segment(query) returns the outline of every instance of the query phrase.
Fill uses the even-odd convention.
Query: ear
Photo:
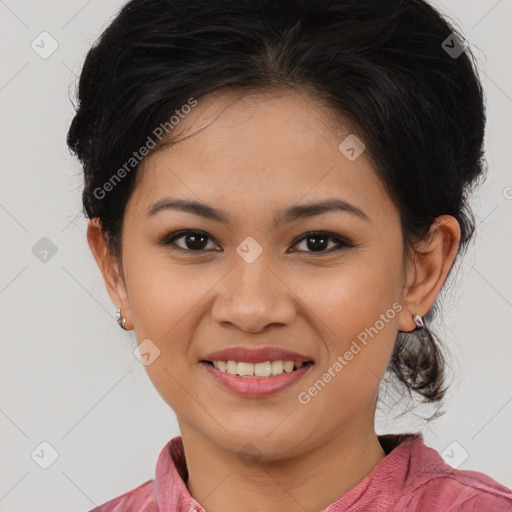
[[[116,309],[121,308],[122,315],[126,318],[125,329],[132,329],[130,305],[129,306],[128,296],[125,283],[117,261],[113,254],[109,251],[104,233],[98,218],[94,218],[89,221],[87,229],[87,238],[89,246],[103,277],[107,291]]]
[[[413,318],[413,314],[425,315],[434,303],[443,285],[456,257],[460,242],[460,227],[458,221],[452,216],[444,215],[436,218],[424,240],[420,241],[415,249],[412,266],[410,263],[407,272],[406,284],[403,291],[403,298],[402,303],[404,307],[400,313],[399,322],[399,330],[405,332],[413,331],[416,327]]]

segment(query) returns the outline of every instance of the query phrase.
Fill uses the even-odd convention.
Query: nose
[[[242,260],[237,261],[234,267],[219,285],[219,291],[211,311],[212,319],[219,324],[234,326],[246,333],[256,334],[265,331],[272,325],[288,325],[293,322],[297,314],[296,299],[290,287],[284,280],[282,275],[270,268],[266,260],[259,258],[250,264]]]

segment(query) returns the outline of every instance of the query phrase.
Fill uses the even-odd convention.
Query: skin
[[[427,240],[418,245],[414,258],[404,261],[399,212],[382,187],[365,153],[351,162],[337,148],[349,133],[328,108],[304,92],[287,90],[254,94],[218,93],[206,97],[176,126],[174,135],[182,137],[178,143],[143,160],[140,179],[128,203],[123,224],[121,262],[109,252],[97,219],[90,220],[87,237],[114,306],[121,308],[128,329],[134,329],[138,343],[149,337],[161,353],[146,369],[158,392],[176,413],[184,445],[189,473],[187,486],[192,496],[209,512],[322,510],[358,483],[386,456],[373,429],[378,387],[390,359],[398,331],[414,330],[413,314],[424,315],[435,302],[454,260],[460,242],[460,229],[455,217],[438,216]],[[236,346],[279,346],[308,356],[316,362],[298,383],[265,399],[236,396],[218,385],[199,363],[210,351]],[[396,303],[403,307],[308,404],[299,403],[298,394],[309,389],[365,329],[371,326]],[[273,216],[291,206],[334,197],[343,199],[365,211],[368,221],[343,211],[330,212],[276,226]],[[145,215],[150,206],[163,197],[197,200],[229,213],[229,224],[167,208],[149,217]],[[164,236],[182,229],[201,230],[209,235],[199,253],[185,236],[175,242],[186,253],[158,243]],[[338,245],[334,238],[318,252],[302,238],[304,234],[320,230],[330,232],[355,245],[332,252]],[[256,260],[248,264],[235,250],[247,236],[253,237],[264,250]],[[258,454],[249,465],[239,455]]]

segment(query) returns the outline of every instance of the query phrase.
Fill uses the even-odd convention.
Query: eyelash
[[[329,250],[315,251],[296,251],[299,252],[303,252],[321,256],[345,249],[353,248],[354,246],[333,233],[322,231],[313,231],[305,234],[293,242],[292,247],[309,238],[324,237],[334,241],[338,244],[338,247]],[[164,246],[174,245],[173,250],[191,253],[203,253],[205,249],[198,250],[184,249],[181,247],[176,246],[175,241],[185,237],[186,235],[195,234],[204,235],[213,241],[214,239],[204,232],[199,230],[181,230],[167,235],[161,240],[160,244]]]

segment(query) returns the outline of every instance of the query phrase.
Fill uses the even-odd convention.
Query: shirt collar
[[[188,478],[188,472],[181,435],[170,440],[165,446],[161,452],[157,462],[155,478],[155,494],[159,512],[172,512],[176,511],[191,512],[205,512],[201,506],[190,494],[186,486]]]
[[[155,493],[158,506],[158,511],[163,512],[205,512],[201,505],[191,496],[187,488],[188,472],[181,435],[171,439],[162,450],[157,461],[155,479]],[[360,499],[374,479],[389,480],[390,485],[402,485],[405,478],[397,478],[397,470],[408,471],[407,461],[410,457],[412,448],[423,443],[422,433],[406,433],[404,434],[395,434],[379,435],[378,439],[386,454],[384,458],[364,479],[326,508],[325,512],[334,512],[341,505],[348,507]],[[388,487],[389,492],[394,490]]]
[[[375,506],[391,510],[393,509],[391,503],[401,494],[408,478],[417,471],[417,467],[411,468],[411,463],[416,464],[413,452],[421,452],[423,448],[427,448],[423,442],[423,434],[419,433],[388,434],[378,436],[378,440],[387,455],[374,467],[372,471],[355,486],[338,498],[326,508],[323,512],[337,512],[343,510],[360,510],[375,509]]]

